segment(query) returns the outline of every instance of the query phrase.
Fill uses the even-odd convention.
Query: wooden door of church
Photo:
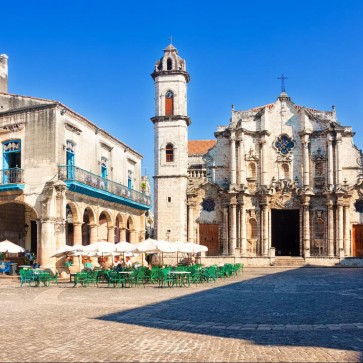
[[[353,225],[352,242],[352,256],[357,257],[363,257],[363,225],[361,224],[359,225]]]
[[[208,256],[217,256],[219,251],[219,234],[218,225],[216,224],[200,224],[199,227],[199,243],[208,247],[208,252],[206,252],[207,257]]]

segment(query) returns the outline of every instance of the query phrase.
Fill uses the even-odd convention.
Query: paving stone
[[[93,287],[74,289],[67,283],[47,288],[19,287],[18,282],[0,280],[1,322],[3,327],[1,339],[0,362],[74,362],[266,362],[362,362],[363,341],[361,334],[363,327],[361,297],[363,290],[363,269],[316,268],[292,269],[257,268],[247,270],[236,278],[223,280],[216,283],[183,289],[159,288],[151,285],[141,289],[137,288],[118,289]]]

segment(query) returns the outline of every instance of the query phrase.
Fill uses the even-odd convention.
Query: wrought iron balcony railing
[[[73,181],[81,183],[97,189],[101,191],[105,191],[115,195],[147,206],[151,206],[151,197],[145,194],[129,188],[121,184],[92,173],[78,167],[74,166],[68,166],[60,165],[58,168],[59,179],[65,181]]]
[[[23,177],[24,171],[23,169],[17,168],[8,168],[10,169],[6,169],[0,170],[0,183],[1,185],[8,184],[20,184],[24,183]]]

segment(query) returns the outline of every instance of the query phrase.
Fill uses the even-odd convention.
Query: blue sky
[[[150,76],[156,60],[161,57],[171,35],[180,55],[186,59],[191,79],[188,90],[188,106],[192,124],[189,129],[190,139],[212,139],[216,126],[228,124],[232,103],[236,109],[246,109],[274,102],[280,91],[280,83],[277,77],[282,73],[287,74],[286,90],[295,103],[317,109],[330,110],[332,105],[336,105],[338,118],[343,125],[351,125],[356,132],[355,144],[363,149],[363,134],[360,130],[363,117],[363,20],[363,1],[311,0],[285,2],[265,1],[226,1],[215,4],[211,1],[139,1],[134,3],[121,1],[37,0],[3,1],[1,8],[0,52],[9,55],[9,92],[57,100],[62,102],[126,143],[144,155],[143,170],[150,178],[153,174],[153,126],[150,119],[154,114],[154,85]]]

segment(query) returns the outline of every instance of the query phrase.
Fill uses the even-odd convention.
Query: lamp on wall
[[[69,224],[73,223],[73,215],[70,209],[69,212],[67,214],[67,221]]]
[[[24,236],[26,236],[29,228],[29,225],[26,223],[25,222],[24,229]]]

